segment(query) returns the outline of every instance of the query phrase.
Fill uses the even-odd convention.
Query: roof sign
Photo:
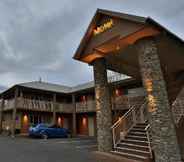
[[[94,36],[95,36],[106,31],[107,30],[113,27],[114,24],[113,19],[110,19],[109,21],[99,26],[95,29],[94,30],[93,32]]]

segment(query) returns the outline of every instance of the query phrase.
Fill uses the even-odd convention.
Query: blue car
[[[70,135],[70,131],[67,129],[59,127],[55,125],[51,126],[48,126],[44,124],[38,124],[34,127],[30,127],[29,130],[29,136],[32,137],[40,137],[45,139],[50,138],[56,138],[69,137]]]

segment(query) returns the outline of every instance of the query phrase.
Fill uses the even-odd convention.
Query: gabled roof
[[[56,84],[48,83],[40,81],[32,81],[34,82],[29,82],[18,84],[16,85],[19,86],[29,88],[42,90],[54,92],[63,93],[68,93],[70,92],[72,88],[70,87]]]
[[[93,89],[95,85],[94,82],[95,81],[92,81],[78,85],[71,87],[57,84],[49,83],[41,81],[32,81],[34,82],[29,82],[17,84],[2,92],[0,95],[5,95],[10,92],[13,92],[14,88],[18,86],[18,87],[22,87],[30,89],[45,91],[49,92],[65,94],[70,94],[91,89]],[[125,85],[137,83],[137,81],[135,79],[131,78],[126,78],[124,79],[119,80],[114,80],[110,83]]]
[[[86,44],[90,39],[92,31],[91,32],[91,27],[95,25],[98,20],[99,17],[103,15],[112,17],[117,18],[118,18],[131,21],[136,23],[147,24],[145,23],[151,24],[158,27],[159,28],[164,30],[169,34],[179,41],[183,43],[184,43],[184,41],[179,37],[173,33],[171,32],[163,26],[161,25],[153,19],[149,17],[144,17],[133,15],[117,12],[101,9],[97,9],[97,10],[91,22],[88,27],[86,32],[85,32],[84,36],[81,41],[77,50],[73,57],[75,59],[79,60],[82,53],[84,49]]]

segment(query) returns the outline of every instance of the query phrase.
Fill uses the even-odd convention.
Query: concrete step
[[[134,144],[123,142],[120,143],[116,146],[118,147],[129,148],[136,149],[144,151],[149,151],[149,147],[147,146],[140,145]]]
[[[125,153],[117,151],[111,151],[111,153],[115,154],[120,155],[129,159],[131,159],[140,161],[144,161],[148,160],[148,157],[143,156],[139,155],[132,154],[128,153]]]
[[[148,141],[147,137],[145,136],[141,136],[133,135],[130,135],[126,136],[126,139],[130,139],[144,141]]]
[[[125,153],[138,155],[148,157],[150,157],[150,155],[149,151],[144,151],[137,149],[130,148],[120,147],[116,147],[115,149],[116,151]]]
[[[130,135],[142,136],[147,137],[146,132],[141,132],[131,131],[127,134]]]
[[[145,127],[149,124],[143,123],[137,123],[136,126]]]
[[[145,129],[141,129],[136,127],[134,127],[130,130],[136,132],[145,132],[146,134],[146,130]]]
[[[146,126],[141,126],[137,125],[133,127],[133,128],[145,130]]]
[[[121,141],[122,142],[124,142],[132,144],[140,145],[144,146],[148,146],[148,141],[144,141],[132,139],[126,139]]]

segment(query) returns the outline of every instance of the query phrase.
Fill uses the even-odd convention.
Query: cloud
[[[97,8],[101,8],[145,16],[151,16],[165,26],[182,37],[184,37],[183,27],[184,23],[183,20],[184,12],[183,10],[184,4],[183,0],[179,0],[176,2],[168,0],[159,0],[153,1],[141,0],[137,3],[133,0],[115,0],[103,0],[99,1],[95,0],[92,1],[88,0],[54,0],[54,2],[49,0],[33,0],[29,1],[15,0],[1,0],[0,3],[0,57],[0,77],[1,75],[0,85],[6,86],[10,86],[17,83],[22,82],[37,80],[41,77],[45,81],[68,85],[73,85],[88,81],[93,79],[92,67],[74,60],[72,58],[89,23]]]

